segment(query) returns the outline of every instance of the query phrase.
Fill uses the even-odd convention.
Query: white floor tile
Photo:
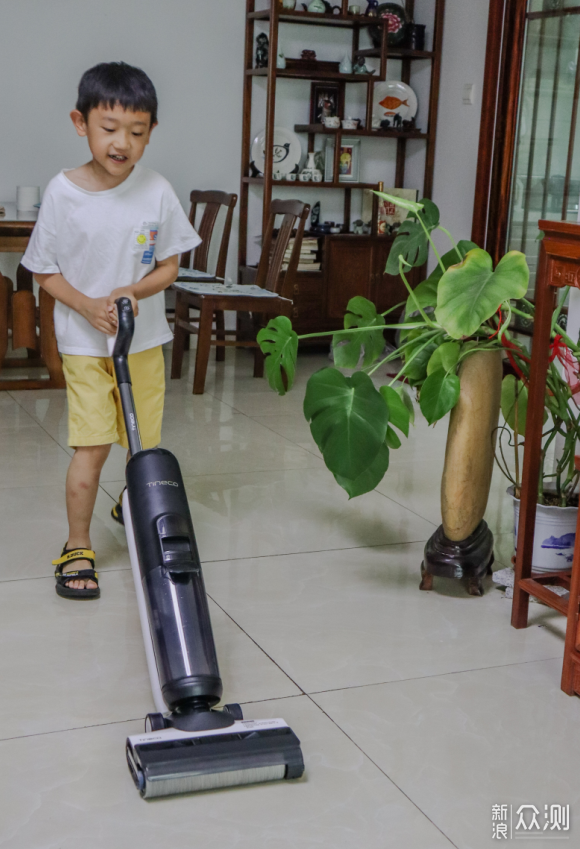
[[[560,690],[561,659],[384,685],[322,694],[313,697],[340,727],[359,745],[436,825],[461,849],[484,849],[497,843],[492,838],[492,804],[507,804],[515,813],[521,804],[534,804],[540,812],[539,823],[544,826],[544,805],[570,804],[572,823],[568,841],[554,842],[549,832],[521,842],[522,846],[578,846],[580,795],[577,775],[580,756],[580,744],[577,732],[580,706],[577,699],[568,697]],[[513,825],[516,840],[518,816]]]
[[[469,596],[461,582],[437,578],[434,592],[419,591],[419,570],[424,545],[414,544],[207,564],[205,571],[207,591],[306,692],[435,675],[498,665],[562,656],[565,619],[547,608],[533,605],[530,621],[537,626],[516,632],[510,625],[511,606],[493,589],[492,579],[486,579],[486,595],[480,599]]]
[[[7,741],[0,744],[3,765],[0,788],[4,811],[0,844],[8,849],[56,847],[60,849],[158,849],[169,845],[174,849],[235,847],[239,849],[351,849],[358,845],[374,849],[399,849],[403,846],[424,849],[451,849],[452,844],[344,735],[308,698],[302,697],[248,706],[246,716],[256,718],[284,716],[301,740],[306,766],[306,777],[294,782],[278,782],[144,802],[134,787],[125,762],[124,747],[126,735],[141,731],[141,723],[133,722]]]
[[[101,600],[77,602],[57,597],[52,579],[5,582],[0,585],[0,678],[4,683],[0,691],[0,739],[137,718],[154,709],[152,701],[131,571],[107,571],[101,574]],[[301,692],[258,647],[215,604],[209,603],[226,702],[269,699],[293,695]]]

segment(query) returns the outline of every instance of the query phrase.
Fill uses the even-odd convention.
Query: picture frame
[[[345,138],[341,139],[341,149],[338,182],[359,182],[360,172],[360,162],[361,138]],[[334,148],[335,140],[331,138],[326,139],[325,154],[325,174],[324,178],[326,182],[335,182],[334,167]]]
[[[362,219],[365,223],[373,221],[373,206],[376,202],[376,219],[373,223],[373,227],[378,235],[389,235],[395,233],[407,216],[407,209],[397,207],[383,199],[377,198],[372,190],[363,190]],[[418,202],[418,189],[391,188],[384,188],[385,193],[413,202]]]
[[[341,92],[340,85],[331,83],[313,82],[311,86],[310,107],[310,124],[322,124],[324,117],[332,117],[339,116],[340,112],[340,100]]]

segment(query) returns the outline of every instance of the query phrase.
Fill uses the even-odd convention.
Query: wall
[[[191,188],[238,191],[239,181],[245,0],[96,0],[0,0],[0,77],[4,80],[1,97],[0,130],[0,200],[15,200],[17,185],[40,185],[42,192],[53,175],[64,167],[74,167],[89,159],[86,140],[77,137],[68,115],[75,105],[77,84],[83,71],[101,61],[123,60],[143,68],[154,81],[160,102],[159,122],[142,162],[169,178],[186,209]],[[234,276],[237,247],[237,222],[233,231],[228,273]],[[0,266],[6,268],[10,258],[3,256]]]
[[[437,142],[433,198],[440,208],[442,224],[458,239],[470,239],[473,210],[481,112],[481,101],[485,61],[489,0],[447,0],[446,9]],[[462,104],[463,87],[465,83],[475,84],[475,102],[471,107]],[[443,241],[442,246],[447,249],[448,242]]]
[[[160,124],[142,161],[165,175],[173,184],[185,208],[191,187],[238,191],[239,182],[244,15],[245,0],[167,0],[162,4],[148,0],[0,0],[0,74],[4,81],[0,125],[0,200],[14,200],[18,184],[44,186],[62,167],[73,167],[87,160],[86,141],[77,137],[68,118],[82,71],[100,61],[123,60],[143,67],[153,79],[160,99]],[[434,195],[441,208],[443,222],[460,238],[470,237],[487,22],[488,0],[447,0]],[[290,96],[278,109],[278,122],[287,127],[306,118],[309,85],[283,80],[280,89]],[[367,140],[362,179],[386,179],[394,172],[394,146]],[[337,59],[337,46],[328,42],[333,30],[318,30],[318,41],[304,45],[304,27],[291,27],[286,31],[286,55],[299,55],[300,46],[314,46],[321,58]],[[327,218],[340,218],[341,192],[321,192]],[[423,157],[418,142],[417,152],[409,166],[407,185],[417,185]],[[462,106],[462,90],[465,82],[476,84],[476,105]],[[233,230],[228,275],[235,277],[237,221]],[[426,20],[435,0],[416,0],[417,16],[424,10]],[[258,235],[260,207],[257,194],[250,208],[256,220],[253,232]],[[427,98],[423,80],[415,81],[423,109]],[[363,103],[357,103],[354,86],[351,113],[364,114]],[[10,268],[12,258],[0,255],[0,270]],[[256,131],[264,126],[263,117],[256,113],[252,124]],[[312,189],[301,189],[308,201],[315,200]],[[262,93],[263,81],[257,81],[257,103]],[[296,196],[296,189],[278,191]]]

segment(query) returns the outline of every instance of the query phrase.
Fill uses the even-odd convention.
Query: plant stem
[[[429,327],[433,327],[434,323],[430,320],[418,301],[414,291],[408,282],[403,269],[403,264],[407,264],[403,257],[399,255],[399,273],[417,309]]]
[[[333,336],[339,333],[342,334],[351,334],[363,332],[368,332],[387,329],[416,329],[424,327],[424,323],[419,323],[388,325],[376,325],[365,327],[359,327],[341,330],[338,330],[299,335],[298,340],[328,336]]]
[[[391,386],[398,381],[400,377],[405,371],[414,359],[433,341],[433,337],[437,336],[440,331],[435,331],[427,341],[414,352],[397,375],[388,385]],[[376,368],[371,372],[369,372],[369,377],[376,369]]]
[[[440,225],[437,228],[446,234],[451,242],[453,247],[455,250],[461,262],[462,262],[464,258],[461,253],[450,232],[445,228]]]
[[[514,417],[515,457],[515,466],[516,488],[516,498],[517,496],[517,492],[520,488],[519,467],[519,382],[516,378],[515,387],[515,404]]]
[[[446,270],[444,265],[431,236],[430,233],[420,215],[418,212],[417,217],[424,231],[437,259],[439,265],[444,274]]]

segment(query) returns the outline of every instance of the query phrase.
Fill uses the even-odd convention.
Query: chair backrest
[[[189,217],[190,222],[195,228],[198,205],[206,205],[197,232],[202,240],[199,246],[193,251],[182,254],[179,267],[190,268],[192,252],[193,254],[193,266],[197,271],[207,272],[209,254],[213,232],[219,212],[222,206],[226,207],[227,211],[215,273],[215,276],[223,278],[225,275],[228,249],[234,210],[238,199],[237,195],[219,191],[203,191],[193,190],[190,194],[191,207]]]
[[[272,200],[270,207],[270,215],[263,238],[262,251],[255,282],[255,284],[281,295],[282,286],[282,267],[284,263],[284,258],[293,232],[296,227],[293,249],[286,273],[286,279],[293,279],[298,265],[306,221],[310,212],[310,206],[299,201],[295,200],[284,201],[280,200]],[[282,215],[283,219],[279,228],[277,236],[273,244],[273,233],[278,215]]]

